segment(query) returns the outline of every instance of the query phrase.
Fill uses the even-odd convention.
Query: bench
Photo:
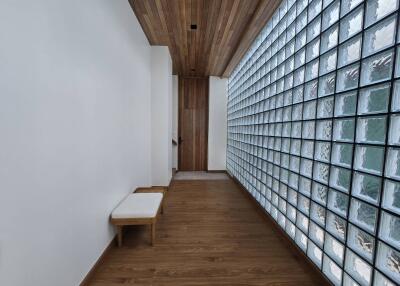
[[[155,241],[155,226],[157,219],[162,207],[163,193],[132,193],[127,196],[114,210],[111,215],[111,223],[116,226],[117,232],[118,247],[121,247],[122,243],[122,230],[123,226],[132,225],[151,225],[151,245],[154,245]]]

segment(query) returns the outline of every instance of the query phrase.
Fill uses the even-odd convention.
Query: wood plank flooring
[[[299,257],[290,249],[273,227],[271,222],[266,221],[235,183],[231,179],[214,181],[173,181],[165,201],[165,210],[156,227],[156,243],[154,247],[149,246],[149,230],[145,227],[132,227],[126,231],[122,248],[113,247],[95,272],[89,284],[94,286],[133,285],[186,285],[190,286],[211,285],[247,285],[323,285],[324,281]]]

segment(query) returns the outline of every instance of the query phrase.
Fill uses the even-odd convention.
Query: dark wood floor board
[[[221,180],[217,181],[174,181],[169,189],[165,202],[165,212],[157,223],[156,244],[153,248],[149,244],[148,230],[145,226],[129,227],[126,231],[122,248],[112,248],[94,274],[89,284],[94,286],[149,285],[199,286],[222,285],[236,286],[281,285],[323,285],[321,279],[304,260],[287,247],[280,234],[277,233],[272,224],[265,220],[232,180]]]

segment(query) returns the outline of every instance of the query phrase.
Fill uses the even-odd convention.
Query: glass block
[[[360,59],[361,53],[361,35],[357,36],[341,45],[340,46],[339,48],[338,65],[339,68],[354,62]]]
[[[364,229],[370,232],[374,233],[376,228],[377,210],[376,208],[370,205],[355,199],[351,199],[350,214],[350,221],[352,222],[363,229]]]
[[[297,197],[298,195],[296,191],[292,189],[289,189],[288,194],[288,203],[289,201],[292,205],[296,206],[297,204]]]
[[[326,213],[325,208],[315,203],[311,203],[310,216],[312,220],[324,227],[325,225],[325,221]]]
[[[386,162],[385,175],[388,177],[400,180],[400,149],[394,148],[388,148],[388,153],[386,158]]]
[[[358,114],[370,114],[383,112],[387,112],[388,108],[390,89],[391,86],[390,83],[387,83],[363,89],[360,92],[358,102]]]
[[[296,217],[297,213],[295,208],[289,204],[287,206],[287,217],[293,222],[297,221],[296,220]]]
[[[325,186],[321,184],[315,182],[313,183],[312,194],[312,199],[322,204],[322,205],[326,205],[328,188]],[[400,206],[400,202],[399,200],[399,204]],[[400,186],[399,187],[400,189]],[[399,191],[400,193],[400,190]],[[400,194],[399,195],[400,197]],[[399,199],[400,201],[400,198]]]
[[[306,101],[312,99],[317,98],[318,87],[318,83],[317,80],[313,80],[315,81],[308,82],[305,86],[304,91],[304,101]]]
[[[308,179],[304,177],[300,177],[299,189],[299,193],[300,192],[308,197],[310,197],[311,193],[311,180]]]
[[[390,180],[385,180],[384,187],[384,191],[383,198],[382,207],[396,213],[400,215],[400,182],[398,182]]]
[[[297,205],[300,211],[301,210],[304,214],[308,215],[309,213],[310,205],[310,201],[307,197],[300,195],[299,195],[298,199],[298,203]]]
[[[331,117],[333,113],[333,97],[326,97],[328,98],[323,98],[318,100],[317,115],[318,118],[322,118]]]
[[[355,156],[354,168],[357,170],[361,170],[372,174],[381,175],[383,166],[384,156],[384,147],[364,146],[357,145],[356,149]]]
[[[372,27],[365,31],[363,46],[363,57],[367,56],[380,51],[391,46],[395,44],[396,20],[396,15]]]
[[[341,20],[340,27],[340,42],[342,42],[348,39],[354,35],[361,31],[363,23],[363,9],[364,8],[360,7]]]
[[[308,13],[308,20],[309,22],[313,19],[321,12],[322,6],[322,0],[313,0],[310,4],[309,2]]]
[[[298,51],[295,56],[295,59],[294,66],[296,69],[300,67],[305,64],[306,56],[305,49],[301,49],[303,50]]]
[[[344,241],[346,233],[346,220],[338,216],[331,212],[328,212],[327,217],[326,224],[326,228],[331,234],[337,238],[342,241]]]
[[[322,262],[322,252],[314,243],[310,242],[308,244],[307,254],[310,259],[320,268],[321,268]]]
[[[400,249],[400,217],[396,216],[394,216],[384,211],[382,211],[380,224],[379,231],[379,237],[386,242],[391,245],[398,249]]]
[[[326,29],[335,23],[339,18],[340,5],[340,1],[337,0],[334,4],[330,5],[323,13],[322,24],[322,30],[324,30]]]
[[[310,23],[307,27],[307,42],[309,42],[319,35],[321,28],[321,17],[319,16]]]
[[[303,120],[312,119],[314,119],[316,114],[316,102],[317,101],[313,100],[304,103],[303,112]]]
[[[306,65],[306,69],[305,80],[308,81],[318,77],[319,65],[319,61],[318,59],[311,62]]]
[[[321,37],[321,45],[320,50],[321,48],[321,53],[323,53],[334,47],[338,44],[338,25],[336,25],[334,26],[323,33]]]
[[[362,0],[342,0],[341,5],[341,16],[343,16],[345,15],[356,7],[362,2],[364,1]]]
[[[312,176],[312,170],[313,162],[314,161],[303,158],[301,160],[300,172],[303,176],[310,177]]]
[[[314,171],[313,176],[315,180],[324,183],[328,184],[329,170],[329,165],[317,162],[317,163],[314,164]]]
[[[314,139],[315,135],[315,122],[313,121],[307,121],[303,122],[302,138],[307,139]]]
[[[351,89],[358,87],[359,71],[359,65],[358,63],[338,70],[336,86],[337,92],[345,91]]]
[[[345,217],[347,216],[348,200],[349,199],[347,195],[343,193],[331,189],[329,190],[328,203],[328,209],[340,215]]]
[[[325,162],[329,162],[330,160],[330,142],[316,142],[315,147],[315,159],[319,161]]]
[[[396,80],[398,81],[395,81],[395,86],[392,97],[392,103],[391,110],[394,111],[400,111],[400,80]]]
[[[354,119],[350,118],[352,119],[336,119],[334,122],[333,139],[334,141],[353,142],[354,138]]]
[[[332,163],[336,165],[347,167],[350,167],[351,165],[353,150],[353,145],[351,144],[339,143],[335,143],[333,144],[332,153]]]
[[[374,285],[392,286],[395,286],[395,284],[391,282],[388,278],[381,274],[379,271],[375,270],[374,279]]]
[[[300,155],[300,149],[301,141],[297,139],[292,139],[291,144],[291,148],[290,153],[296,155]]]
[[[301,155],[304,157],[312,159],[313,157],[314,145],[314,141],[304,140],[303,140],[301,148]]]
[[[364,143],[383,144],[385,143],[386,135],[386,116],[381,116],[377,117],[376,116],[372,117],[366,117],[358,118],[357,126],[357,130],[356,141],[360,143]]]
[[[362,285],[370,285],[372,274],[372,267],[366,262],[350,250],[346,250],[345,268],[346,272],[351,273],[351,276]]]
[[[331,169],[330,180],[329,185],[334,188],[342,191],[348,193],[350,184],[350,179],[351,173],[349,170],[332,166]]]
[[[342,269],[338,266],[326,255],[324,255],[323,266],[323,272],[333,284],[333,285],[337,286],[341,285],[342,281]]]
[[[398,1],[396,0],[369,0],[367,1],[366,10],[366,27],[367,27],[388,15],[397,9],[398,5]]]
[[[285,229],[286,231],[293,240],[295,237],[295,229],[296,229],[294,224],[288,221],[287,222],[285,226]]]
[[[347,116],[354,115],[356,110],[357,94],[357,92],[353,91],[355,92],[352,92],[341,94],[335,96],[335,115],[336,117],[343,116]]]
[[[323,3],[323,7],[324,9],[329,6],[329,4],[333,2],[335,0],[324,0]]]
[[[344,273],[343,278],[343,286],[358,286],[361,284],[359,284],[352,279],[347,273]]]
[[[306,61],[308,62],[315,58],[319,56],[320,44],[320,39],[318,38],[316,39],[307,45],[306,50]]]
[[[335,80],[336,78],[335,73],[331,73],[331,74],[321,77],[319,81],[318,94],[319,97],[322,97],[333,94],[335,89]]]
[[[321,120],[317,122],[316,137],[316,139],[321,140],[329,140],[331,139],[332,131],[332,121],[330,120]]]
[[[381,178],[379,177],[369,175],[357,172],[355,172],[353,176],[353,182],[352,195],[363,200],[371,203],[377,205],[379,201],[381,185]]]
[[[324,246],[323,245],[324,239],[324,235],[325,233],[323,229],[316,224],[312,222],[310,222],[309,236],[311,240],[312,240],[320,247]]]
[[[323,75],[332,71],[336,68],[337,54],[336,49],[333,50],[321,56],[320,65],[320,75]]]
[[[299,248],[301,249],[305,252],[307,248],[307,236],[302,233],[297,227],[296,230],[295,241]]]
[[[392,145],[400,145],[400,115],[398,114],[394,115],[393,114],[390,118],[389,138],[389,144]]]
[[[357,252],[358,254],[366,259],[371,262],[372,262],[373,258],[373,254],[375,245],[375,240],[371,235],[351,224],[349,224],[347,245],[348,243],[349,247],[351,247],[353,251]]]
[[[344,253],[344,248],[343,244],[327,233],[325,236],[325,245],[324,250],[334,261],[340,265],[344,264],[343,263]]]
[[[378,247],[376,266],[377,268],[389,277],[398,282],[400,281],[400,252],[381,242],[379,242]]]
[[[362,61],[361,76],[361,87],[368,84],[375,83],[383,81],[390,79],[392,75],[393,63],[393,59],[394,55],[393,50],[390,50],[366,59]]]
[[[302,118],[303,104],[300,103],[300,104],[293,105],[292,112],[292,120],[294,121],[301,120]]]
[[[290,156],[290,170],[294,171],[295,172],[299,172],[300,160],[300,158],[295,156]]]
[[[301,68],[299,69],[294,72],[293,79],[293,84],[294,86],[298,86],[298,85],[303,83],[304,81],[304,68]]]
[[[300,138],[301,136],[301,122],[293,122],[292,125],[292,132],[291,137],[296,138]]]
[[[297,15],[298,15],[306,8],[308,4],[308,0],[298,0],[297,2],[296,0]]]
[[[296,38],[296,42],[295,47],[296,51],[300,50],[303,46],[304,47],[307,41],[307,35],[306,30],[303,31],[297,34]],[[304,56],[306,55],[304,51]]]

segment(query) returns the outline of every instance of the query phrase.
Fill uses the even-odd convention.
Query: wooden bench
[[[117,232],[118,247],[122,246],[122,230],[123,226],[132,225],[151,225],[151,245],[154,245],[155,241],[155,226],[157,219],[162,207],[163,193],[132,193],[125,198],[114,210],[111,215],[111,223],[116,226]]]

